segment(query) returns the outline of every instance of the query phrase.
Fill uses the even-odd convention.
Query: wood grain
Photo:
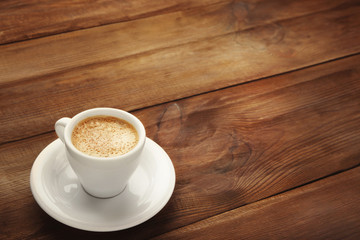
[[[31,193],[29,180],[30,178],[30,170],[36,157],[44,147],[46,145],[56,138],[55,133],[51,133],[10,144],[0,146],[0,196],[0,225],[0,239],[36,239],[35,233],[41,231],[44,224],[50,220],[48,215],[44,212],[38,206]]]
[[[222,3],[148,18],[73,32],[4,46],[0,46],[1,57],[0,62],[0,69],[2,73],[0,84],[8,84],[16,81],[34,78],[84,66],[93,65],[144,53],[204,40],[236,32],[240,32],[255,28],[262,27],[282,21],[325,11],[330,12],[342,6],[352,7],[355,5],[350,0],[332,1],[316,5],[309,1],[304,4],[289,2],[292,4],[283,4],[283,0],[277,0],[268,7],[273,10],[264,15],[264,5],[254,6],[250,4]],[[282,38],[285,33],[281,27],[272,26],[267,30],[257,34],[263,33],[265,38],[267,34],[273,34],[269,38]],[[271,41],[275,39],[267,39]],[[282,41],[280,39],[274,41]]]
[[[175,192],[165,209],[146,223],[126,231],[96,234],[73,229],[57,222],[42,212],[33,199],[29,187],[30,167],[40,150],[56,138],[54,132],[0,145],[0,187],[2,192],[0,210],[6,222],[2,221],[1,237],[28,238],[65,238],[70,235],[78,238],[95,239],[101,238],[114,239],[130,237],[142,239],[156,236],[263,199],[316,180],[360,165],[360,68],[358,64],[360,56],[354,56],[348,58],[289,73],[263,80],[253,82],[133,112],[146,124],[147,135],[161,145],[169,154],[175,166],[177,177]],[[312,221],[316,221],[318,215],[313,215]]]
[[[235,10],[240,7],[240,15],[247,20],[253,21],[254,15],[261,22],[273,14],[267,10],[272,9],[277,9],[277,15],[292,16],[316,9],[320,11],[324,8],[329,8],[345,4],[341,1],[331,1],[327,0],[315,1],[305,1],[301,4],[294,1],[289,1],[279,0],[270,2],[258,0],[249,0],[245,2],[237,1],[204,0],[200,1],[187,0],[165,1],[145,1],[141,0],[131,1],[116,1],[112,0],[102,1],[95,1],[83,0],[74,2],[69,0],[58,2],[59,1],[47,0],[40,1],[29,0],[25,3],[19,0],[15,1],[4,0],[0,2],[0,17],[2,20],[0,23],[0,44],[3,44],[62,33],[122,22],[180,11],[207,6],[223,2],[236,5]]]
[[[360,233],[360,111],[360,0],[273,0],[229,0],[121,1],[107,0],[103,1],[5,0],[0,3],[0,239],[175,239],[360,239]],[[131,111],[144,122],[148,137],[160,144],[173,160],[176,172],[176,187],[171,199],[162,211],[146,222],[130,229],[108,233],[95,233],[78,230],[60,223],[49,216],[38,206],[31,193],[29,180],[32,164],[42,149],[57,138],[52,127],[58,118],[73,115],[85,109],[100,106],[116,107]]]
[[[126,21],[187,9],[218,2],[210,0],[195,1],[187,0],[165,1],[146,1],[142,0],[130,1],[117,1],[113,0],[99,1],[80,0],[76,1],[67,0],[63,1],[45,0],[39,1],[29,0],[25,2],[17,0],[5,0],[0,2],[0,44],[3,44],[51,35],[109,24]]]
[[[360,227],[360,207],[357,200],[360,198],[360,166],[354,169],[310,184],[284,193],[216,216],[168,233],[154,239],[226,239],[359,239],[360,235],[359,231]]]
[[[114,49],[109,46],[119,33],[114,33],[98,51],[76,51],[80,46],[66,35],[28,41],[20,45],[15,44],[0,47],[2,59],[0,66],[2,74],[0,93],[0,114],[5,117],[0,119],[0,143],[11,141],[53,130],[53,123],[60,117],[73,115],[84,109],[100,106],[107,106],[121,108],[129,111],[210,91],[296,69],[345,56],[358,53],[360,49],[359,42],[360,34],[357,30],[360,18],[358,14],[359,6],[353,2],[348,2],[337,7],[294,18],[271,21],[274,12],[262,21],[259,12],[244,19],[240,15],[233,14],[233,5],[218,5],[203,9],[201,14],[207,15],[204,27],[194,29],[200,33],[191,41],[188,36],[190,27],[181,23],[199,22],[198,14],[190,12],[181,16],[177,13],[141,20],[141,23],[129,23],[128,27],[136,25],[135,29],[159,23],[160,28],[153,28],[154,32],[148,34],[146,43],[153,44],[161,39],[162,44],[156,45],[154,49],[147,47],[139,48],[140,53],[133,50],[142,44],[139,39],[124,56],[122,43],[136,38],[127,36],[114,43]],[[78,39],[82,39],[82,45],[87,49],[98,49],[99,45],[90,43],[100,42],[99,37],[89,38],[88,30],[68,33]],[[166,34],[161,35],[167,27],[162,22],[171,24],[180,23],[179,32],[173,32],[171,36],[180,32],[179,40],[169,41]],[[231,22],[235,31],[219,36],[212,35],[213,23],[227,15],[233,16],[216,25],[215,29],[227,28]],[[242,23],[254,20],[253,27],[237,30]],[[49,49],[49,54],[45,56],[42,48]],[[92,36],[100,34],[90,29]],[[300,11],[304,14],[309,6]],[[243,8],[237,7],[240,14]]]
[[[181,178],[177,180],[176,202],[180,205],[174,206],[171,221],[175,221],[182,225],[258,200],[331,174],[359,164],[360,122],[360,111],[359,56],[334,62],[268,79],[254,82],[198,96],[142,111],[138,115],[147,125],[147,131],[170,155],[175,161],[177,173]]]

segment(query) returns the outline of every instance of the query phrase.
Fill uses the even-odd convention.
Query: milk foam
[[[135,147],[138,142],[138,134],[134,127],[129,123],[121,119],[109,116],[93,116],[83,120],[75,126],[72,135],[72,142],[75,147],[82,152],[88,155],[99,157],[111,157],[125,154]]]

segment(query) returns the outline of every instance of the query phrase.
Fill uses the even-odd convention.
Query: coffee
[[[126,121],[112,116],[93,116],[80,121],[73,130],[71,139],[74,146],[82,152],[88,155],[98,157],[111,157],[125,154],[135,147],[139,140],[138,133],[132,125]]]

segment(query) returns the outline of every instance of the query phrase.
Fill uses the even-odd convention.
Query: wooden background
[[[99,1],[5,0],[0,3],[0,239],[150,239],[360,239],[360,0],[323,0],[309,1],[282,0],[266,1],[257,0],[237,1],[195,0],[153,1],[138,0],[128,1]],[[99,106],[114,107],[130,111],[144,121],[148,137],[160,144],[170,156],[175,167],[177,180],[174,194],[164,209],[152,219],[131,229],[108,233],[95,233],[78,230],[61,224],[42,211],[33,198],[29,185],[30,169],[39,152],[56,138],[53,127],[56,120],[65,116],[70,117],[83,110]]]

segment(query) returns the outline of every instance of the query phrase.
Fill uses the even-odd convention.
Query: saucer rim
[[[33,197],[41,208],[50,216],[56,220],[68,226],[82,230],[96,232],[109,232],[123,230],[136,226],[150,219],[163,209],[170,199],[175,189],[176,175],[174,166],[170,158],[163,148],[150,138],[146,137],[145,145],[153,144],[162,154],[166,161],[168,166],[166,167],[170,173],[167,181],[169,183],[166,191],[163,196],[152,208],[152,210],[143,217],[135,221],[120,225],[102,226],[98,226],[90,222],[78,222],[71,219],[51,208],[51,204],[57,206],[47,197],[46,190],[41,183],[41,178],[44,167],[47,162],[51,160],[47,155],[51,153],[51,151],[62,151],[53,148],[60,148],[62,143],[59,138],[47,145],[37,156],[32,166],[30,174],[30,186]]]

